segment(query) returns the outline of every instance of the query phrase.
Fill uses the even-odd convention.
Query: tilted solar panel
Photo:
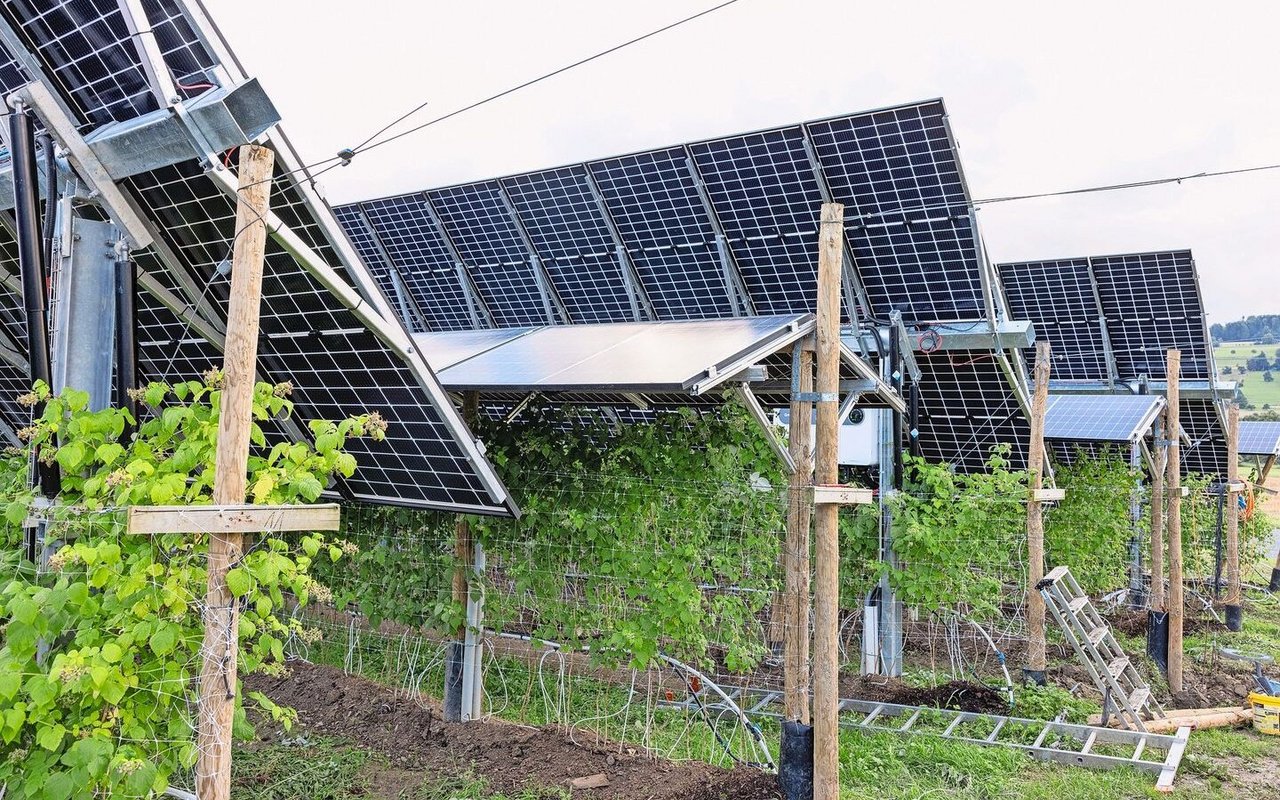
[[[288,250],[274,239],[268,243],[264,282],[259,370],[264,380],[292,383],[301,420],[377,411],[389,420],[388,441],[356,444],[359,472],[343,488],[351,496],[365,500],[486,513],[508,513],[514,506],[429,369],[408,343],[409,337],[360,261],[342,250],[347,244],[325,206],[289,174],[297,165],[285,141],[273,141],[278,156],[271,208],[285,226],[276,235],[295,237]],[[114,0],[70,0],[66,2],[9,2],[0,7],[4,41],[12,49],[0,61],[15,61],[20,68],[0,70],[6,95],[29,81],[40,80],[66,105],[82,133],[159,108],[155,75],[167,73],[185,97],[201,93],[213,83],[244,80],[232,58],[215,55],[222,45],[199,9],[174,0],[149,0],[143,4],[148,20],[129,20]],[[214,328],[225,320],[226,280],[219,274],[234,241],[234,205],[218,175],[209,176],[194,160],[141,173],[119,183],[126,196],[137,201],[158,242],[133,254],[138,265],[178,304],[212,314]],[[139,323],[151,329],[142,344],[145,374],[191,378],[220,361],[216,351],[150,299],[140,301]],[[153,31],[164,63],[151,63],[142,42]]]
[[[1127,443],[1148,433],[1154,419],[1164,404],[1161,397],[1150,395],[1058,395],[1050,397],[1046,412],[1044,436],[1048,439],[1105,441]]]
[[[1003,444],[1010,445],[1011,451],[1007,457],[1011,469],[1025,469],[1030,427],[1021,407],[1008,387],[1008,381],[994,355],[989,352],[949,351],[927,355],[916,354],[922,377],[920,392],[921,410],[918,424],[920,449],[926,459],[951,463],[963,471],[982,471],[996,446]]]
[[[1054,380],[1102,381],[1111,378],[1107,360],[1102,317],[1094,290],[1088,259],[1077,259],[999,264],[998,272],[1012,318],[1033,322],[1037,338],[1049,341],[1051,348],[1051,375]],[[1033,361],[1035,352],[1029,351],[1026,358]]]
[[[1189,250],[1094,257],[1090,258],[1098,284],[1099,295],[1119,373],[1123,379],[1145,375],[1156,380],[1165,378],[1166,351],[1171,348],[1181,349],[1181,376],[1185,379],[1213,379],[1208,335],[1193,257]]]
[[[1241,456],[1259,456],[1266,457],[1280,454],[1280,422],[1264,421],[1241,420],[1239,424],[1239,442],[1238,451]]]
[[[846,204],[847,277],[864,288],[866,312],[883,320],[896,308],[909,324],[973,320],[987,317],[971,205],[941,101],[932,101],[604,159],[550,170],[427,191],[485,300],[497,299],[492,325],[501,326],[646,319],[671,320],[730,316],[739,313],[807,313],[813,310],[816,276],[817,217],[821,204],[829,199]],[[630,304],[625,261],[635,269],[637,305]]]
[[[1182,399],[1179,418],[1185,438],[1182,443],[1180,454],[1184,472],[1225,478],[1227,471],[1227,451],[1225,433],[1218,410],[1212,401],[1201,399]]]

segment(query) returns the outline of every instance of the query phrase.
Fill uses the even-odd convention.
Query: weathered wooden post
[[[1037,587],[1044,576],[1044,539],[1043,506],[1039,494],[1043,486],[1044,449],[1044,431],[1050,373],[1050,342],[1038,341],[1036,347],[1033,395],[1030,420],[1030,443],[1028,459],[1029,495],[1027,502],[1028,583],[1026,588],[1027,596],[1028,630],[1029,645],[1027,677],[1037,685],[1044,685],[1047,662],[1045,630],[1045,603]]]
[[[786,719],[808,725],[810,720],[809,618],[810,614],[810,538],[814,457],[813,450],[812,403],[794,396],[790,402],[789,450],[796,468],[790,477],[789,501],[786,542],[784,548],[785,569],[784,602],[784,702]],[[802,397],[813,392],[814,339],[807,337],[793,345],[793,385]]]
[[[1242,588],[1239,541],[1239,513],[1238,502],[1239,492],[1244,488],[1239,479],[1239,434],[1240,412],[1238,404],[1233,403],[1228,406],[1227,421],[1227,475],[1223,490],[1225,494],[1225,527],[1226,579],[1225,618],[1229,630],[1239,632],[1242,628]]]
[[[815,626],[813,695],[814,741],[814,800],[839,800],[838,768],[839,576],[838,504],[823,502],[815,506]],[[838,406],[840,350],[840,287],[843,232],[843,204],[824,203],[821,209],[817,279],[816,381],[817,415],[815,485],[834,485],[838,479]]]
[[[1183,690],[1183,617],[1184,607],[1181,508],[1182,502],[1180,444],[1181,431],[1179,403],[1180,350],[1170,349],[1167,354],[1167,424],[1168,456],[1166,484],[1168,497],[1168,517],[1167,524],[1169,580],[1168,603],[1168,681],[1171,692],[1177,694]]]

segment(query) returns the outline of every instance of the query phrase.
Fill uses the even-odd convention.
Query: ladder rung
[[[1068,572],[1068,568],[1065,566],[1059,566],[1047,573],[1041,583],[1043,585],[1050,585],[1059,581]]]
[[[1007,718],[1001,718],[996,724],[994,728],[986,738],[986,742],[995,742],[997,737],[1007,721]]]
[[[1073,599],[1068,604],[1069,610],[1073,613],[1079,613],[1083,608],[1089,604],[1090,599],[1087,595],[1083,595]]]
[[[1089,733],[1080,752],[1083,755],[1089,753],[1093,746],[1097,738],[1098,732],[1095,730]]]
[[[1139,687],[1130,695],[1129,700],[1130,705],[1136,712],[1140,712],[1147,703],[1150,698],[1151,693],[1149,688],[1145,687]]]
[[[1104,625],[1093,629],[1087,633],[1087,639],[1095,647],[1103,641],[1110,632],[1108,626]]]
[[[1115,678],[1119,678],[1130,664],[1130,659],[1126,656],[1120,656],[1109,663],[1108,668],[1109,673]]]
[[[1131,757],[1131,760],[1136,761],[1140,760],[1140,758],[1145,749],[1147,741],[1147,737],[1143,736],[1139,740]]]

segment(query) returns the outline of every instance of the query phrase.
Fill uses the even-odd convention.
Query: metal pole
[[[1223,563],[1223,551],[1224,509],[1226,493],[1226,485],[1220,482],[1218,487],[1217,498],[1215,544],[1214,550],[1215,558],[1213,597],[1218,600],[1221,596]]]
[[[115,273],[115,309],[116,313],[115,366],[114,405],[118,408],[127,409],[137,422],[137,405],[128,391],[138,386],[136,334],[136,296],[135,269],[126,243],[122,239],[117,246],[117,257]]]
[[[1142,506],[1141,448],[1136,440],[1130,446],[1130,466],[1134,475],[1134,487],[1131,497],[1130,517],[1132,529],[1130,543],[1130,606],[1139,610],[1145,606],[1146,598],[1143,571],[1141,526]]]
[[[46,267],[42,257],[42,241],[38,203],[38,189],[33,125],[23,103],[15,101],[10,118],[10,141],[16,220],[15,232],[23,290],[24,309],[26,313],[27,339],[30,379],[52,385],[46,306],[47,298]],[[58,466],[35,460],[35,479],[41,494],[47,498],[55,497],[61,488]],[[35,561],[38,555],[40,534],[37,528],[28,528],[24,540],[28,559]],[[37,416],[42,412],[37,406],[32,413]]]
[[[898,566],[893,546],[892,513],[889,501],[901,481],[901,474],[897,467],[900,457],[893,408],[879,410],[879,448],[880,558],[889,568],[880,579],[878,587],[879,604],[878,635],[881,673],[890,676],[899,676],[902,670],[902,644],[901,607],[887,574]],[[882,345],[886,346],[888,357],[882,360],[882,377],[887,382],[893,382],[895,372],[901,373],[901,365],[895,363],[897,352],[893,330],[883,329]]]

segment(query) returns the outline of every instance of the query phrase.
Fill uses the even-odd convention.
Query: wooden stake
[[[226,336],[213,495],[214,505],[239,505],[245,502],[250,431],[252,423],[252,399],[255,381],[263,265],[267,233],[264,217],[268,212],[274,153],[263,146],[247,145],[240,148],[239,185]],[[226,583],[226,572],[241,559],[244,533],[216,532],[209,534],[207,585],[198,712],[196,795],[202,800],[227,800],[230,794],[231,732],[237,681],[238,610]]]
[[[838,504],[819,504],[815,510],[815,579],[814,710],[814,800],[839,800],[838,769],[839,573]],[[817,280],[816,363],[817,419],[815,484],[836,484],[838,479],[838,427],[837,423],[840,349],[840,296],[843,235],[843,204],[823,203],[821,210]]]
[[[813,403],[793,398],[790,404],[789,450],[796,469],[791,476],[786,540],[784,550],[785,565],[784,686],[785,718],[807,724],[810,720],[809,700],[810,682],[809,646],[810,582],[810,534],[812,503],[810,491],[814,466],[812,417]],[[794,345],[798,350],[793,360],[798,366],[798,388],[801,393],[813,393],[813,338],[809,337]]]
[[[1044,576],[1044,540],[1043,507],[1038,494],[1043,484],[1045,415],[1047,410],[1050,369],[1050,342],[1041,340],[1037,343],[1034,373],[1034,391],[1030,420],[1030,445],[1028,459],[1030,494],[1027,504],[1028,581],[1027,594],[1029,651],[1028,656],[1030,670],[1041,673],[1046,669],[1045,604],[1037,586]]]
[[[1229,606],[1240,606],[1242,599],[1241,575],[1239,541],[1239,514],[1237,492],[1234,487],[1239,484],[1239,458],[1238,454],[1240,411],[1238,404],[1232,403],[1228,406],[1227,421],[1227,464],[1225,508],[1225,529],[1226,589],[1225,604]]]
[[[1168,436],[1167,406],[1157,417],[1154,446],[1152,455],[1150,513],[1150,553],[1151,585],[1149,599],[1150,609],[1161,614],[1166,611],[1165,552],[1164,524],[1165,520],[1165,475],[1167,460],[1167,445],[1162,443]]]
[[[1171,693],[1177,694],[1183,690],[1183,618],[1184,611],[1181,506],[1182,501],[1180,477],[1180,440],[1181,434],[1179,400],[1180,350],[1170,349],[1167,354],[1167,420],[1168,456],[1166,486],[1168,498],[1168,519],[1167,526],[1169,582],[1168,602],[1169,622],[1168,645],[1168,681]]]

